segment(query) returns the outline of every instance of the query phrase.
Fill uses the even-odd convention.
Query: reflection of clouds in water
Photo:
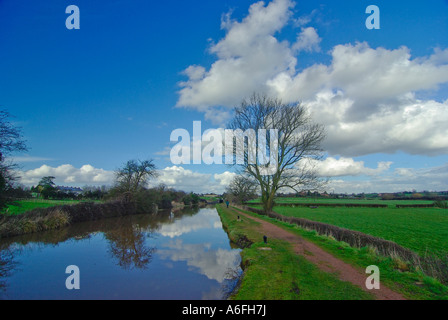
[[[193,216],[185,216],[178,220],[176,220],[170,224],[165,224],[161,225],[158,231],[161,235],[166,236],[172,238],[177,237],[190,232],[195,231],[202,229],[215,229],[222,228],[222,224],[217,214],[215,209],[210,209],[201,209],[200,212]]]
[[[211,250],[211,245],[206,243],[200,244],[184,244],[181,239],[176,239],[178,240],[170,241],[163,249],[157,250],[162,259],[170,259],[173,261],[186,261],[188,266],[198,268],[200,273],[205,275],[210,279],[215,280],[221,283],[225,280],[227,276],[226,274],[229,269],[233,269],[238,266],[240,258],[239,254],[239,250],[227,250],[223,249]]]
[[[219,229],[222,228],[222,223],[219,219],[219,221],[215,221],[214,223],[214,227],[215,229]]]
[[[218,285],[210,288],[210,291],[206,292],[203,292],[202,296],[202,300],[213,300],[222,299],[223,295],[222,287]]]

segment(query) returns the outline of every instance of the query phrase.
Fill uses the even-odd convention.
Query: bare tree
[[[19,178],[15,175],[14,170],[18,166],[11,161],[6,159],[6,156],[14,152],[22,152],[27,150],[26,146],[19,128],[15,126],[7,119],[11,117],[8,112],[4,110],[0,110],[0,209],[2,209],[5,205],[11,201],[10,197],[8,196],[8,192],[12,187],[14,182]]]
[[[257,197],[257,191],[259,188],[257,181],[251,176],[237,175],[239,176],[234,177],[226,191],[226,193],[232,197],[234,201],[238,202],[238,203],[242,204],[247,201],[253,199]]]
[[[15,126],[8,120],[11,116],[8,112],[4,110],[0,110],[0,161],[3,161],[5,155],[12,152],[21,151],[26,151],[27,148],[23,139],[19,128]]]
[[[145,187],[147,183],[149,178],[156,176],[156,168],[152,161],[153,160],[128,160],[124,166],[116,171],[116,179],[118,186],[122,191],[127,192],[133,192],[137,191],[140,187]]]
[[[297,192],[304,190],[317,190],[325,182],[319,178],[313,165],[314,161],[322,158],[323,152],[320,146],[325,136],[324,127],[319,124],[313,123],[307,111],[300,103],[290,104],[283,103],[280,99],[269,98],[263,95],[254,94],[249,100],[243,100],[240,106],[234,109],[234,116],[227,128],[239,133],[233,135],[232,146],[233,163],[239,166],[241,172],[253,177],[258,182],[261,192],[264,211],[271,211],[273,207],[276,193],[280,189],[290,188]],[[230,151],[226,139],[226,153]]]

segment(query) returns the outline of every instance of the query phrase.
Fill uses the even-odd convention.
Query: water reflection
[[[228,287],[232,279],[230,270],[239,269],[239,250],[231,250],[227,234],[223,231],[219,216],[214,208],[202,208],[160,213],[156,215],[146,215],[130,216],[76,224],[64,229],[0,240],[0,298],[17,299],[223,299],[222,287]],[[81,289],[69,291],[65,287],[65,265],[78,264],[82,274]]]
[[[191,210],[188,211],[188,214],[184,214],[180,215],[173,214],[174,217],[169,224],[162,224],[158,230],[161,235],[166,236],[172,238],[182,236],[182,235],[203,229],[207,230],[210,229],[221,229],[222,225],[220,219],[217,217],[215,208],[204,208],[199,211],[195,212]],[[177,219],[181,217],[184,219]]]
[[[144,232],[138,225],[134,225],[130,219],[127,219],[124,224],[119,228],[111,231],[105,232],[105,236],[109,243],[110,248],[109,251],[118,262],[118,265],[124,269],[131,269],[136,268],[144,270],[151,261],[152,257],[157,248],[153,247],[148,247],[146,244],[146,238],[152,237],[150,232]]]
[[[6,287],[6,283],[5,279],[10,276],[15,268],[16,268],[17,264],[14,260],[13,250],[8,248],[4,249],[0,248],[0,291],[4,291]]]
[[[173,261],[185,261],[191,269],[195,269],[200,273],[208,277],[208,279],[215,280],[221,283],[226,279],[228,270],[234,268],[236,263],[239,261],[239,253],[235,250],[231,251],[222,249],[212,250],[211,247],[211,243],[195,244],[190,244],[184,243],[181,239],[177,239],[169,242],[164,246],[165,249],[159,250],[159,254],[163,259],[167,259]]]

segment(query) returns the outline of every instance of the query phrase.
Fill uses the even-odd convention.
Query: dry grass
[[[0,233],[1,237],[8,237],[18,235],[44,231],[58,228],[69,225],[70,221],[69,215],[63,209],[56,207],[51,210],[40,210],[36,212],[15,216],[3,216],[0,221]]]

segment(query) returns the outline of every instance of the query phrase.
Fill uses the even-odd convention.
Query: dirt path
[[[341,281],[348,281],[361,288],[365,291],[373,294],[377,300],[405,300],[405,298],[400,294],[393,291],[381,284],[380,289],[368,290],[365,285],[368,274],[362,272],[350,265],[333,256],[316,245],[306,240],[299,236],[289,232],[273,224],[266,221],[246,214],[234,207],[233,209],[237,211],[240,215],[253,220],[261,224],[262,231],[268,238],[274,238],[290,242],[293,246],[295,252],[313,263],[325,272],[336,273]]]

